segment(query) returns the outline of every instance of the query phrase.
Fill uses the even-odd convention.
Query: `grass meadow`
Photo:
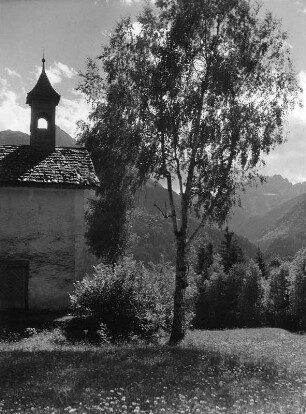
[[[306,336],[293,334],[280,329],[263,328],[216,331],[191,331],[179,347],[171,347],[164,345],[129,344],[113,345],[107,344],[97,347],[86,344],[72,345],[66,342],[60,330],[35,333],[28,338],[0,342],[0,413],[160,413],[268,413],[306,413]]]

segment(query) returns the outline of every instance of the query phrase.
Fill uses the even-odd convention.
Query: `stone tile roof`
[[[77,147],[76,148],[56,147],[55,152],[43,152],[35,150],[29,145],[15,146],[17,145],[0,145],[0,186],[36,186],[43,187],[47,186],[71,188],[93,188],[100,184],[95,172],[89,154],[86,149]]]

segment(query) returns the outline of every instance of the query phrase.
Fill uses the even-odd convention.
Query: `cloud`
[[[77,71],[65,64],[60,62],[54,62],[51,66],[47,67],[46,68],[46,73],[51,83],[52,84],[56,84],[61,83],[63,79],[67,78],[70,79],[77,75]],[[36,65],[35,68],[35,73],[36,79],[38,79],[41,73],[41,67]]]
[[[269,175],[280,174],[294,183],[306,181],[306,143],[305,139],[306,135],[306,71],[301,71],[298,75],[299,85],[302,87],[303,91],[301,98],[303,107],[297,107],[291,114],[288,119],[287,136],[287,141],[283,144],[277,147],[265,158],[266,162],[266,165],[263,170],[264,174]]]
[[[14,84],[9,82],[9,76],[14,76],[15,71],[10,69],[11,73],[7,70],[1,72],[8,74],[5,76],[0,75],[0,130],[7,130],[7,129],[30,133],[30,107],[25,104],[26,98],[26,91],[30,91],[34,86],[34,84],[27,85],[18,77],[14,79]],[[73,137],[76,135],[76,122],[81,119],[86,120],[88,116],[90,109],[83,96],[78,93],[72,94],[71,92],[66,95],[68,97],[62,97],[56,109],[56,124]],[[56,76],[61,79],[60,81],[70,78],[76,75],[76,71],[61,62],[58,62],[53,64],[47,72],[51,84],[56,80]],[[36,69],[37,74],[41,74],[41,68],[39,68],[39,73]],[[70,95],[71,99],[68,98]]]
[[[134,3],[138,3],[142,0],[121,0],[121,2],[129,5]]]
[[[306,7],[305,1],[297,0],[295,2],[295,3],[299,8],[297,9],[298,13],[302,13],[304,14],[306,13],[306,9],[305,5]],[[300,8],[301,7],[303,8]]]
[[[70,99],[62,98],[58,107],[57,106],[56,118],[56,122],[62,129],[73,137],[75,137],[76,133],[76,122],[81,119],[82,120],[86,120],[89,114],[90,108],[82,96],[74,100]]]
[[[298,82],[303,91],[302,92],[301,99],[302,107],[296,107],[294,111],[292,112],[290,116],[290,120],[300,122],[306,124],[306,71],[300,71],[298,75]]]
[[[140,3],[144,3],[145,5],[145,0],[121,0],[121,3],[128,5],[138,4]],[[148,0],[149,2],[154,3],[155,3],[155,0]],[[108,2],[110,2],[113,0],[108,0]]]
[[[279,174],[288,179],[293,183],[304,182],[306,181],[306,148],[305,141],[306,125],[298,122],[298,124],[290,122],[287,142],[279,146],[266,157],[266,165],[261,172],[266,175],[270,175]]]
[[[21,106],[19,100],[20,97],[10,88],[9,82],[5,79],[0,79],[0,130],[7,130],[7,129],[20,131],[22,132],[29,133],[30,125],[30,108],[26,108]]]
[[[4,70],[8,73],[10,77],[17,77],[21,79],[21,75],[14,70],[11,69],[7,67],[5,67]]]

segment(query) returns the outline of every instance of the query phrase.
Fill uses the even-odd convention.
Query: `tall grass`
[[[95,347],[84,344],[76,346],[69,345],[59,331],[34,334],[30,338],[17,341],[0,343],[0,413],[7,413],[162,413],[268,413],[304,413],[306,409],[306,337],[292,334],[280,329],[265,328],[218,331],[192,331],[178,348],[173,348],[163,345],[126,344]]]

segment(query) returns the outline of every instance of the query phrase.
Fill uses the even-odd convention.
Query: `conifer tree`
[[[261,281],[261,273],[259,268],[257,264],[252,260],[251,260],[248,265],[245,279],[243,283],[239,300],[240,321],[242,325],[246,327],[254,327],[260,325],[260,319],[262,308],[262,301],[263,291]]]
[[[266,279],[268,276],[268,272],[264,257],[262,252],[258,246],[256,257],[255,256],[255,261],[259,267],[261,271],[262,275],[262,277]]]
[[[220,256],[216,255],[213,263],[208,270],[208,277],[198,288],[199,290],[196,305],[196,313],[194,321],[194,327],[201,329],[216,329],[225,327],[223,322],[224,322],[227,309],[224,291],[225,293],[225,282],[226,276],[222,265]]]
[[[225,280],[225,286],[224,293],[226,302],[226,306],[227,310],[225,319],[224,326],[228,328],[231,328],[239,326],[240,317],[239,308],[239,298],[240,300],[243,285],[246,278],[246,263],[235,263],[231,268]]]
[[[282,327],[287,327],[289,308],[289,268],[288,263],[284,262],[281,266],[272,270],[271,273],[269,282],[270,282],[267,307],[269,318],[273,322],[275,326]]]
[[[243,262],[244,258],[242,250],[238,243],[238,242],[235,238],[234,233],[229,231],[228,227],[226,227],[224,235],[224,239],[221,244],[219,251],[224,269],[227,274],[234,264]]]
[[[214,259],[213,256],[214,252],[213,245],[210,241],[209,243],[203,245],[199,247],[197,254],[197,260],[195,268],[195,273],[202,276],[200,280],[204,280],[208,278],[208,271],[209,267],[213,264]]]

